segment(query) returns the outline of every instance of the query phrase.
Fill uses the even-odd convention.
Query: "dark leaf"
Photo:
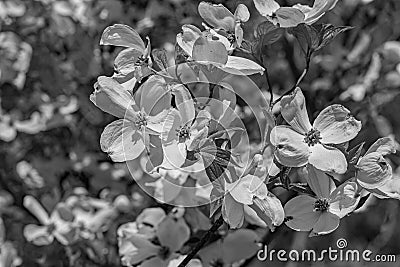
[[[316,51],[324,47],[330,43],[337,35],[351,29],[353,29],[353,27],[347,26],[339,26],[339,27],[329,24],[323,24],[321,25],[317,25],[318,35],[319,40],[318,45],[319,46],[315,47],[315,51]]]
[[[222,191],[222,193],[218,190],[219,189],[213,188],[211,192],[210,199],[211,200],[210,205],[210,213],[209,217],[212,218],[220,209],[222,205],[222,198],[224,193]]]
[[[367,200],[370,195],[371,194],[367,194],[366,196],[361,197],[361,198],[357,206],[353,212],[356,211],[362,207]]]
[[[294,27],[288,29],[288,32],[296,37],[303,52],[306,56],[309,56],[319,44],[319,37],[318,32],[313,26],[302,23]]]
[[[356,165],[361,155],[362,150],[365,143],[366,142],[363,142],[354,147],[347,153],[347,157],[349,164]]]
[[[260,45],[263,47],[274,43],[279,40],[279,38],[283,35],[284,31],[284,29],[279,27],[268,21],[262,22],[264,23],[259,24],[256,30],[256,38],[258,41],[258,45]]]
[[[160,70],[167,69],[168,67],[168,61],[166,51],[165,49],[153,49],[152,54],[152,55],[154,61],[160,69]]]

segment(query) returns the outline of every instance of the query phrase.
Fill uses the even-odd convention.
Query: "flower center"
[[[321,198],[323,199],[317,199],[314,204],[314,211],[319,211],[324,212],[322,211],[327,211],[330,205],[329,200],[325,198]]]
[[[147,119],[145,114],[141,112],[138,112],[137,115],[135,122],[134,122],[136,126],[139,130],[143,127],[145,127],[147,124]]]
[[[230,32],[227,34],[227,38],[228,40],[231,44],[235,43],[236,39],[235,34]]]
[[[146,59],[143,55],[139,57],[135,63],[135,66],[143,66],[148,65],[148,61],[149,61],[147,57]]]
[[[169,259],[167,258],[170,256],[171,252],[169,248],[164,246],[162,246],[159,251],[158,254],[159,258],[161,258],[163,260]]]
[[[177,135],[179,138],[179,140],[180,142],[189,139],[190,135],[190,129],[188,125],[183,125],[185,126],[181,126],[178,130],[177,128]]]
[[[316,144],[320,143],[321,137],[320,131],[319,131],[315,129],[311,129],[305,136],[304,141],[305,142],[310,146],[312,146]]]
[[[52,234],[56,229],[56,227],[54,223],[52,223],[48,225],[47,228],[47,232],[48,234]]]

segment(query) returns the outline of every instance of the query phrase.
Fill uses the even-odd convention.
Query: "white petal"
[[[333,172],[338,174],[342,174],[346,172],[347,168],[347,163],[346,159],[344,155],[341,151],[336,148],[326,146],[319,144],[310,147],[311,154],[309,158],[309,163],[316,167],[318,169],[328,172]]]
[[[325,144],[338,144],[346,142],[352,140],[358,133],[361,129],[362,126],[360,122],[350,115],[350,111],[341,105],[331,105],[320,112],[313,124],[314,128],[320,131],[321,135],[321,142]]]

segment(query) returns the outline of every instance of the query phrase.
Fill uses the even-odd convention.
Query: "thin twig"
[[[297,80],[294,86],[289,90],[284,93],[276,100],[272,103],[272,107],[280,101],[281,101],[283,97],[292,93],[300,84],[308,72],[311,58],[311,53],[306,53],[308,54],[306,58],[306,66],[299,78]]]
[[[196,245],[184,259],[178,266],[179,267],[185,267],[190,261],[190,260],[194,258],[198,252],[209,240],[214,232],[218,230],[218,228],[222,225],[224,220],[223,219],[222,214],[214,223],[210,229],[207,232]]]
[[[261,61],[263,68],[264,66],[265,72],[264,70],[264,75],[266,79],[267,83],[270,96],[269,105],[272,110],[273,96],[273,92],[271,83],[269,77],[268,71],[266,65],[264,63],[264,58],[262,54],[261,56]]]

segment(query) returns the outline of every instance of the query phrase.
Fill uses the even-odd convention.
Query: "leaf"
[[[128,47],[133,48],[144,53],[145,49],[145,45],[139,34],[135,30],[130,27],[126,25],[120,24],[116,24],[108,27],[103,31],[100,41],[100,45],[108,45]]]
[[[296,37],[303,52],[306,56],[309,56],[313,51],[313,49],[319,45],[319,41],[318,32],[313,26],[302,23],[293,28],[289,28],[288,32]]]
[[[361,155],[362,150],[365,143],[366,142],[362,142],[348,151],[347,156],[348,162],[353,165],[357,164],[358,161]]]
[[[285,30],[275,25],[271,22],[270,21],[266,21],[262,23],[261,23],[257,26],[256,33],[256,37],[258,45],[262,47],[270,45],[274,43],[279,40],[279,38],[283,35],[284,31]]]
[[[223,203],[221,196],[215,195],[214,196],[215,191],[213,192],[212,190],[211,195],[211,197],[212,202],[210,202],[210,213],[209,217],[211,218],[219,211],[222,206],[222,201]],[[216,198],[214,199],[216,200],[212,200],[212,199]]]
[[[168,64],[167,53],[165,49],[153,49],[152,54],[153,59],[154,61],[160,69],[161,70],[167,69],[168,68]]]
[[[246,229],[239,229],[230,233],[223,239],[223,243],[222,252],[224,263],[228,264],[232,264],[241,260],[249,258],[255,254],[260,249],[258,244],[259,244],[260,239],[256,232],[252,230]]]
[[[368,199],[370,195],[371,194],[366,194],[366,195],[361,197],[360,200],[357,205],[353,212],[357,211],[357,210],[361,209]]]
[[[319,50],[327,45],[339,34],[351,29],[353,29],[353,27],[349,26],[339,26],[339,27],[329,24],[323,24],[321,25],[317,25],[319,44],[316,48],[315,46],[315,51]]]
[[[188,242],[190,235],[190,230],[183,218],[176,219],[169,217],[167,217],[160,223],[157,229],[157,236],[162,246],[166,246],[173,252],[178,251],[187,240]]]

